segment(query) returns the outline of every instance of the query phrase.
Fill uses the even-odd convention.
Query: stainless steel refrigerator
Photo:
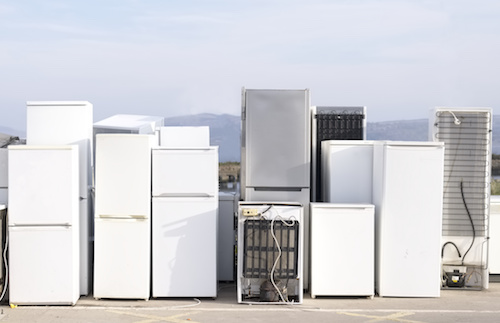
[[[80,295],[79,286],[79,228],[78,147],[74,145],[66,146],[32,146],[21,145],[17,146],[9,146],[9,203],[8,207],[9,261],[9,300],[11,304],[48,305],[62,304],[69,305],[75,304]]]
[[[152,152],[152,297],[217,297],[217,222],[218,200],[218,147],[191,147],[181,148],[155,147]]]
[[[93,105],[86,101],[28,101],[27,106],[27,145],[68,145],[73,144],[78,145],[79,164],[80,224],[80,295],[89,295],[91,276],[91,247],[90,232],[93,213],[93,204],[91,200],[92,186],[92,139]]]
[[[304,288],[308,289],[308,273],[309,255],[308,251],[309,229],[309,218],[308,214],[310,198],[310,185],[311,131],[310,93],[308,89],[297,90],[249,89],[243,89],[242,96],[242,112],[241,185],[241,196],[243,201],[268,201],[297,202],[304,205]]]
[[[150,298],[151,224],[151,150],[154,140],[154,135],[128,134],[98,134],[96,138],[95,210],[94,291],[94,298],[146,299]]]

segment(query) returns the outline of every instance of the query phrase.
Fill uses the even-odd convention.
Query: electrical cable
[[[463,179],[460,183],[460,187],[462,199],[463,203],[470,221],[473,233],[473,238],[471,244],[467,250],[464,254],[462,258],[462,265],[464,264],[464,260],[466,256],[471,249],[475,241],[475,236],[476,236],[474,223],[471,215],[469,210],[464,196],[463,185]]]
[[[3,254],[3,258],[5,266],[6,271],[5,274],[5,282],[4,287],[2,293],[0,297],[0,302],[3,301],[3,297],[4,298],[8,287],[8,283],[9,279],[8,280],[9,274],[9,270],[7,260],[7,251],[9,239],[8,230],[6,230],[6,240],[4,249]]]
[[[458,247],[457,246],[454,242],[450,241],[449,241],[444,244],[443,244],[441,252],[441,258],[443,258],[444,254],[444,250],[446,246],[446,245],[451,244],[454,246],[457,251],[459,259],[460,258],[462,257]]]
[[[286,303],[290,303],[288,299],[286,300],[285,301],[284,297],[276,284],[274,280],[274,273],[278,262],[281,257],[282,253],[282,251],[277,238],[274,231],[274,224],[275,220],[279,218],[283,224],[284,224],[289,227],[291,227],[295,225],[295,220],[292,216],[290,224],[285,221],[280,215],[278,215],[272,219],[271,224],[271,234],[276,244],[278,251],[278,255],[274,263],[270,274],[271,282],[274,288],[275,288],[279,295],[282,302]]]

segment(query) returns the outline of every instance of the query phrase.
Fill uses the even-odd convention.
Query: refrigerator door
[[[79,228],[78,195],[78,146],[9,146],[9,225],[72,225]]]
[[[102,217],[95,219],[94,279],[94,289],[93,294],[95,298],[117,298],[140,299],[148,299],[150,295],[150,245],[151,241],[150,224],[149,218],[139,219],[121,219]]]
[[[153,198],[153,247],[152,293],[153,297],[217,297],[217,214],[218,198]]]
[[[215,197],[218,193],[218,151],[217,147],[209,147],[205,149],[153,149],[152,154],[152,166],[153,170],[152,187],[152,195],[156,197],[158,196],[171,197],[179,196],[200,197]]]
[[[245,90],[244,95],[244,104],[242,114],[243,129],[242,133],[243,179],[242,186],[247,187],[310,187],[310,103],[308,90]]]
[[[374,230],[375,226],[373,205],[354,204],[311,203],[311,278],[310,289],[312,297],[319,296],[374,296],[374,263],[375,243]]]
[[[443,183],[444,145],[437,143],[388,142],[384,145],[376,146],[376,161],[374,183],[374,200],[376,216],[376,246],[377,250],[376,285],[377,292],[380,296],[397,297],[439,297],[441,281],[441,242]]]
[[[36,305],[75,304],[79,297],[79,273],[78,230],[72,227],[9,227],[9,303],[17,305]]]
[[[164,147],[173,148],[202,148],[210,146],[210,136],[209,127],[207,126],[190,127],[186,126],[170,126],[166,127],[159,127],[160,137],[160,146]]]
[[[151,202],[151,135],[127,134],[98,134],[96,140],[96,163],[95,186],[95,216],[108,215],[119,216],[150,216]]]

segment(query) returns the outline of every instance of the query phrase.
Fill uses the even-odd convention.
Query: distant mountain
[[[177,117],[165,118],[165,125],[172,126],[209,126],[211,135],[211,144],[219,146],[220,158],[220,162],[233,161],[240,161],[240,137],[241,121],[239,116],[225,114],[221,115],[209,114],[200,114]],[[375,122],[367,122],[367,140],[388,140],[411,141],[428,141],[428,119],[416,119],[414,120],[406,120]],[[493,153],[500,154],[500,130],[496,133],[495,130],[500,128],[500,116],[493,115]]]
[[[8,127],[2,126],[0,126],[0,133],[6,134],[12,136],[16,136],[22,138],[26,137],[25,136],[25,132]]]

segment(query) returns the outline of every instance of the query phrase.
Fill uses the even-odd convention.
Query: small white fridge
[[[217,223],[218,201],[218,147],[180,148],[156,147],[152,152],[152,297],[210,297],[215,298],[217,294]]]
[[[374,205],[366,204],[316,203],[311,203],[310,207],[311,227],[311,274],[310,289],[311,297],[322,296],[374,296],[375,259],[375,222]]]
[[[79,283],[79,230],[78,147],[73,145],[65,146],[20,146],[9,146],[9,196],[8,207],[9,261],[9,302],[15,305],[74,305],[80,296]]]
[[[149,299],[150,295],[151,227],[151,149],[154,139],[153,135],[129,134],[98,134],[96,138],[95,210],[94,290],[94,298],[145,299]]]
[[[444,166],[444,144],[440,142],[388,142],[379,142],[375,147],[374,156],[373,203],[375,207],[376,239],[376,291],[379,296],[390,297],[439,297],[441,286],[441,242]]]

